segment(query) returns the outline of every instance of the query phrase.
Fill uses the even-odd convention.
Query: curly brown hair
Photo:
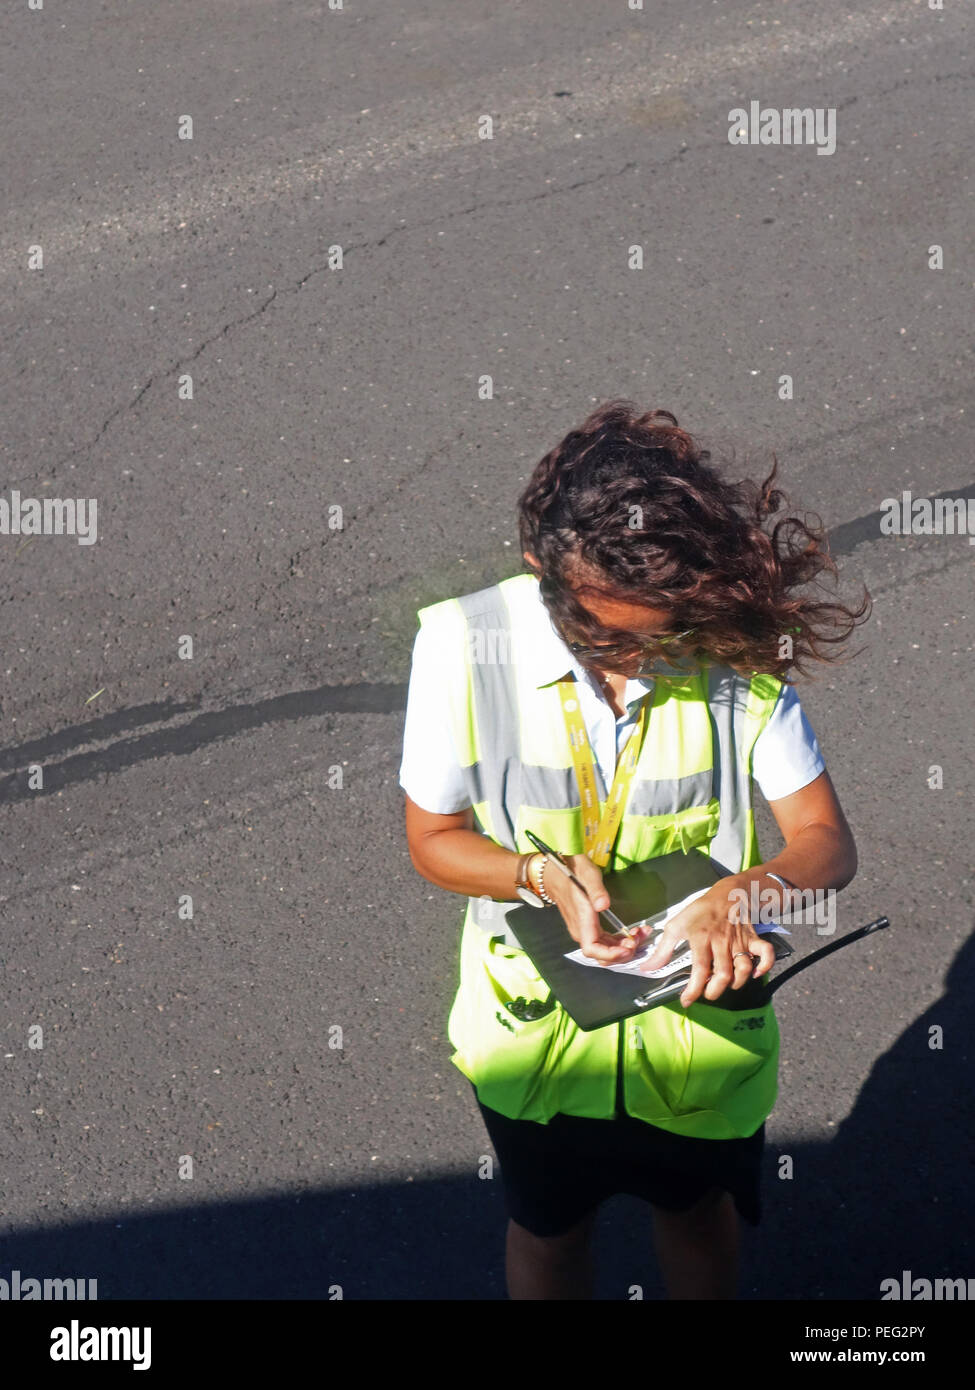
[[[676,650],[681,658],[727,665],[745,676],[763,672],[786,680],[791,667],[806,675],[802,660],[835,661],[843,657],[822,647],[843,643],[872,607],[868,592],[857,610],[795,593],[825,571],[838,576],[823,529],[790,514],[771,526],[768,520],[788,502],[774,486],[779,462],[762,483],[726,481],[710,463],[710,457],[665,409],[642,412],[632,402],[616,399],[599,406],[539,462],[518,502],[521,548],[535,557],[539,567],[525,563],[540,579],[542,598],[558,630],[591,644],[633,641],[633,635],[599,626],[574,598],[568,583],[607,597],[671,609],[675,628],[695,630]]]

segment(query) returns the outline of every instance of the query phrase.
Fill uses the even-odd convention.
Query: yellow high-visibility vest
[[[538,1020],[520,1021],[503,1006],[508,999],[545,999],[549,992],[506,920],[522,903],[484,898],[469,898],[461,938],[460,983],[446,1025],[456,1067],[475,1084],[480,1101],[507,1116],[546,1123],[557,1113],[609,1119],[615,1115],[618,1068],[626,1113],[678,1134],[718,1139],[750,1136],[775,1105],[780,1034],[771,1001],[746,1011],[699,1000],[685,1010],[675,1001],[586,1033],[559,1006]],[[479,592],[427,606],[417,614],[425,629],[433,629],[440,652],[445,711],[479,828],[498,844],[522,854],[533,850],[526,827],[565,855],[584,852],[578,784],[556,683],[534,684],[530,661],[520,660],[537,614],[536,577],[523,573]],[[726,666],[709,666],[682,680],[655,681],[647,728],[613,853],[604,873],[681,849],[701,848],[733,874],[761,862],[752,812],[750,767],[752,747],[775,707],[782,681],[762,673],[745,678]]]

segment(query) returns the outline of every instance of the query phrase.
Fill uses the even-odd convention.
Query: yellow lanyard
[[[607,863],[619,828],[630,785],[637,763],[648,716],[648,704],[653,692],[648,692],[641,703],[638,720],[617,763],[613,782],[603,815],[599,818],[599,804],[591,746],[580,710],[574,681],[562,678],[558,685],[579,791],[583,819],[584,849],[591,860],[601,868]]]

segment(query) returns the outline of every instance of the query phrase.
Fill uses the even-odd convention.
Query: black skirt
[[[500,1167],[508,1216],[537,1237],[563,1235],[606,1199],[618,1194],[630,1194],[668,1211],[688,1210],[714,1187],[730,1192],[741,1217],[755,1227],[761,1220],[761,1168],[766,1124],[746,1139],[712,1140],[678,1135],[618,1110],[616,1119],[600,1119],[558,1114],[545,1124],[529,1120],[511,1120],[477,1101]]]

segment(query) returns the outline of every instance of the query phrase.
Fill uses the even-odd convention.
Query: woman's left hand
[[[668,922],[654,951],[640,967],[641,973],[658,969],[669,961],[678,942],[686,939],[692,954],[692,973],[679,999],[684,1008],[702,997],[709,1002],[717,999],[729,985],[734,989],[740,989],[749,978],[761,976],[775,963],[775,953],[771,942],[756,933],[751,922],[740,920],[742,913],[741,896],[730,897],[728,885],[722,881],[696,899]]]

